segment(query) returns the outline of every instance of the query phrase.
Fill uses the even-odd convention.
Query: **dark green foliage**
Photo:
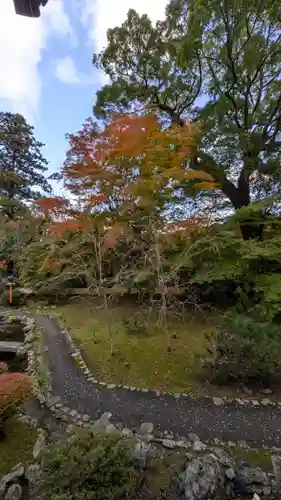
[[[79,430],[74,434],[56,443],[49,449],[43,452],[41,463],[42,473],[38,487],[38,497],[42,500],[74,500],[112,500],[125,499],[129,493],[133,490],[136,483],[136,476],[131,462],[132,448],[130,442],[122,439],[117,435],[106,435],[94,434],[85,430]]]
[[[219,326],[219,331],[215,348],[215,357],[212,365],[214,381],[221,384],[232,382],[239,382],[245,384],[259,384],[263,387],[280,383],[281,379],[281,327],[272,323],[259,320],[245,314],[240,314],[235,311],[229,311],[223,318]]]
[[[43,156],[41,150],[44,144],[36,140],[34,136],[34,127],[30,126],[22,115],[9,113],[0,112],[0,199],[2,208],[2,212],[10,216],[23,210],[22,201],[38,198],[40,195],[39,188],[46,192],[51,192],[51,188],[44,175],[47,170],[47,161]]]
[[[139,313],[132,316],[126,316],[123,320],[123,325],[125,332],[129,335],[146,335],[150,332],[149,331],[148,325],[144,318],[141,314],[141,310]]]

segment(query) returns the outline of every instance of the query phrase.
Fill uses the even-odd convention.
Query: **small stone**
[[[267,406],[271,404],[271,401],[269,399],[265,398],[264,397],[261,401],[261,403],[262,405]]]
[[[204,451],[207,447],[207,445],[206,444],[201,442],[202,441],[195,441],[193,444],[193,449],[195,452],[199,452]]]
[[[82,417],[83,422],[89,422],[90,420],[90,416],[88,414],[84,414]]]
[[[278,455],[273,455],[271,458],[273,470],[276,482],[280,484],[281,482],[281,457]]]
[[[218,406],[221,405],[225,404],[224,403],[223,399],[222,399],[218,397],[213,397],[213,403]]]
[[[12,484],[8,489],[6,494],[5,496],[5,500],[21,500],[22,496],[22,487],[18,484]]]
[[[113,384],[108,384],[107,387],[107,389],[115,389],[116,388],[116,384],[115,384],[111,383]]]
[[[109,420],[112,416],[112,413],[110,412],[106,412],[102,414],[98,421],[100,424],[100,425],[105,427],[110,423]]]
[[[73,433],[75,430],[75,426],[71,424],[67,426],[66,432],[68,435]]]
[[[121,433],[124,438],[131,438],[133,437],[133,433],[131,429],[124,428]]]
[[[148,393],[148,389],[146,388],[142,388],[141,391],[145,393]]]
[[[35,484],[37,481],[40,475],[40,468],[38,464],[32,464],[28,466],[25,473],[25,477],[33,484]]]
[[[233,468],[229,468],[225,470],[225,475],[231,482],[235,477],[236,475],[234,470]]]
[[[70,416],[75,417],[76,417],[78,412],[76,411],[78,410],[72,410],[69,412]]]
[[[44,434],[39,434],[37,439],[34,445],[33,450],[33,457],[36,459],[42,451],[44,448],[46,443],[45,442],[45,438]]]
[[[200,441],[200,439],[195,433],[191,432],[192,433],[188,433],[188,436],[189,440],[193,442]]]
[[[236,447],[236,443],[231,441],[229,441],[228,444],[229,447],[232,448]]]
[[[55,405],[57,409],[61,409],[63,406],[63,404],[61,403],[56,403]]]
[[[165,448],[169,449],[173,449],[177,446],[177,442],[173,440],[167,439],[163,439],[162,442],[162,446]]]
[[[259,406],[259,401],[255,400],[252,400],[252,404],[255,406]]]
[[[140,428],[139,433],[143,435],[152,434],[154,429],[154,427],[153,423],[149,422],[145,422],[141,424]]]
[[[72,353],[72,357],[80,357],[80,353],[76,351]]]
[[[253,498],[252,500],[261,500],[259,495],[256,493],[254,493]]]
[[[268,388],[264,389],[262,392],[264,393],[262,394],[268,395],[272,394],[272,390]]]
[[[269,486],[264,486],[263,489],[263,495],[266,496],[270,496],[271,494],[271,487]]]
[[[245,385],[243,388],[243,392],[248,395],[252,395],[253,391],[247,387]]]
[[[243,399],[237,398],[235,400],[238,404],[243,406],[245,403],[245,401]]]

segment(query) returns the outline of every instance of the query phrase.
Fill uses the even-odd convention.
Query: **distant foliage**
[[[59,441],[43,452],[40,466],[42,471],[37,493],[40,500],[70,500],[74,499],[79,500],[123,500],[133,491],[136,483],[136,476],[131,462],[132,450],[130,443],[116,435],[104,435],[94,434],[85,430],[81,430],[66,439]]]
[[[231,311],[224,315],[220,325],[214,353],[213,370],[214,381],[221,384],[232,382],[239,382],[243,384],[257,384],[268,387],[269,385],[280,384],[281,380],[281,327],[271,323],[254,319],[250,316],[245,314],[239,314],[235,311]]]

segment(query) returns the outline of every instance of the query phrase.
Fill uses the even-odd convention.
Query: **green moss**
[[[242,460],[248,462],[254,466],[260,466],[266,470],[272,470],[271,455],[266,453],[264,449],[260,448],[254,448],[246,449],[237,445],[230,452],[233,457],[237,460]]]
[[[0,476],[7,473],[16,465],[20,462],[27,463],[32,460],[32,451],[37,435],[36,430],[27,425],[13,420],[11,420],[5,423],[4,429],[6,434],[5,440],[0,442]]]
[[[96,378],[108,382],[112,381],[116,383],[173,392],[194,392],[203,391],[200,381],[202,373],[199,359],[205,355],[206,342],[205,333],[214,333],[214,328],[212,318],[209,322],[199,313],[186,313],[176,320],[173,318],[169,323],[169,335],[171,339],[171,352],[168,352],[166,336],[161,329],[155,327],[157,319],[153,313],[147,321],[148,325],[146,334],[129,335],[124,329],[124,318],[131,318],[136,312],[138,307],[134,304],[114,304],[110,311],[112,319],[114,352],[112,357],[110,349],[107,318],[99,302],[93,302],[91,306],[84,302],[78,301],[49,311],[53,315],[64,320],[79,348],[87,364]],[[146,313],[141,313],[144,318]]]

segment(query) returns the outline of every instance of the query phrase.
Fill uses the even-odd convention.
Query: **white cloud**
[[[0,5],[0,65],[1,69],[0,88],[0,97],[1,107],[8,110],[25,114],[31,121],[34,117],[40,96],[41,82],[38,66],[42,58],[42,50],[51,36],[68,37],[70,42],[74,43],[74,35],[67,15],[62,0],[51,0],[41,12],[41,17],[32,19],[16,15],[14,9],[13,0],[1,0]]]
[[[55,60],[55,74],[58,79],[63,83],[72,84],[85,84],[83,85],[93,84],[93,77],[82,72],[79,72],[76,66],[74,60],[70,56],[66,56],[66,57]]]
[[[66,57],[56,60],[56,67],[55,72],[56,76],[61,82],[66,83],[80,83],[80,80],[77,69],[73,60],[70,56],[66,56]]]
[[[153,22],[164,19],[165,14],[165,10],[168,0],[123,0],[119,1],[113,0],[80,0],[80,6],[82,14],[82,20],[89,30],[89,38],[94,46],[94,50],[98,52],[106,46],[107,42],[106,32],[110,28],[120,26],[127,16],[128,9],[134,9],[140,14],[147,14]],[[104,80],[104,75],[100,77]]]

